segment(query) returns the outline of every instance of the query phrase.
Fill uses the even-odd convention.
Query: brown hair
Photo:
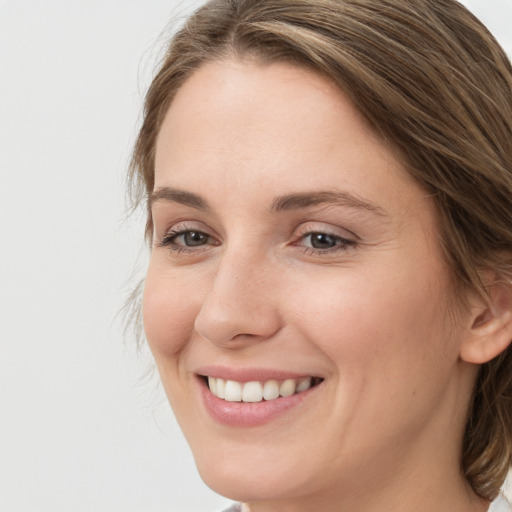
[[[288,61],[313,69],[336,82],[385,139],[399,151],[412,176],[434,197],[440,217],[441,241],[459,291],[473,290],[485,297],[486,291],[480,277],[481,269],[492,268],[500,281],[512,285],[512,69],[509,59],[488,30],[456,0],[212,0],[196,12],[173,38],[161,66],[147,94],[143,122],[135,147],[131,169],[131,180],[137,204],[153,190],[155,143],[164,116],[175,94],[192,72],[206,62],[230,57],[255,58],[265,62]],[[468,417],[464,439],[462,467],[468,481],[480,496],[491,500],[497,493],[512,462],[512,350],[510,346],[504,353],[481,367]],[[148,211],[147,235],[151,237],[152,221]]]

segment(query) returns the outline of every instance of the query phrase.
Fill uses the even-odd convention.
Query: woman
[[[153,244],[143,299],[144,326],[167,396],[194,454],[199,471],[207,484],[252,512],[301,511],[510,511],[499,491],[512,460],[512,68],[505,54],[482,24],[455,0],[213,0],[197,11],[174,38],[147,95],[144,120],[134,152],[132,177],[148,205],[147,235]]]

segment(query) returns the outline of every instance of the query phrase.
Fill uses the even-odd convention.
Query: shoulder
[[[239,503],[237,504],[233,504],[232,506],[222,512],[250,512],[248,505]]]
[[[499,493],[501,494],[492,502],[488,512],[512,512],[512,506],[503,494]]]
[[[500,494],[491,504],[488,512],[512,512],[512,506],[503,494]],[[244,507],[240,504],[235,504],[222,512],[244,512]]]
[[[222,512],[242,512],[242,508],[240,504],[235,504],[233,505],[227,509]]]

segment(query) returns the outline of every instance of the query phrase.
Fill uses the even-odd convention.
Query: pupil
[[[322,233],[317,233],[312,235],[311,239],[311,243],[314,248],[321,249],[330,248],[335,246],[336,242],[335,237]]]
[[[200,232],[190,231],[185,234],[184,240],[186,245],[189,246],[196,246],[201,245],[205,243],[207,238],[205,234]]]

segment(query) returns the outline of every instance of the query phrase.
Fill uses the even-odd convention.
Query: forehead
[[[305,130],[312,132],[331,123],[343,128],[341,124],[349,125],[352,132],[357,131],[366,144],[368,138],[373,138],[376,144],[384,145],[370,125],[335,84],[318,74],[304,68],[285,63],[269,64],[232,60],[207,63],[194,72],[178,91],[167,113],[157,141],[157,149],[160,154],[173,139],[179,138],[180,142],[189,141],[192,136],[196,144],[200,142],[205,143],[204,136],[216,147],[223,145],[222,137],[229,135],[231,144],[250,142],[243,149],[261,149],[256,145],[263,139],[268,144],[269,135],[277,136],[274,152],[281,143],[304,143],[303,136]],[[332,138],[324,139],[326,143],[343,143],[339,140],[334,140],[335,133]],[[318,142],[311,137],[312,144]],[[222,126],[222,134],[218,129]]]
[[[397,194],[397,187],[389,183],[397,180],[418,189],[391,148],[381,138],[341,90],[325,77],[304,68],[285,63],[262,64],[253,62],[229,60],[205,64],[193,73],[177,93],[166,115],[157,140],[155,167],[155,186],[174,186],[208,192],[212,185],[229,190],[241,179],[246,186],[245,191],[260,189],[263,183],[275,194],[296,193],[297,189],[327,189],[333,185],[360,194],[365,188],[386,195],[383,187],[390,189],[387,200],[400,202],[402,194]]]

